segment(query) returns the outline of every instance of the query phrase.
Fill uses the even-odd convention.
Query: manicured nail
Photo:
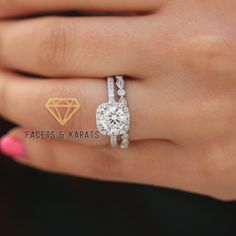
[[[21,140],[14,137],[10,137],[6,136],[7,137],[2,137],[0,140],[0,149],[3,154],[10,157],[15,158],[21,158],[25,157],[25,148],[23,142]]]

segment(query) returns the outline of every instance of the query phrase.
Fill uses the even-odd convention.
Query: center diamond
[[[115,102],[113,103],[104,103],[100,105],[97,109],[96,120],[98,129],[101,134],[106,135],[119,135],[127,133],[129,129],[130,119],[129,111],[127,105],[126,105],[122,103]]]

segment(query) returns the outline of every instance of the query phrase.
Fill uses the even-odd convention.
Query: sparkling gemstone
[[[118,89],[118,95],[121,96],[125,96],[126,93],[124,89],[120,89],[119,91]]]
[[[123,97],[120,97],[119,102],[120,103],[127,104],[127,102],[125,98],[126,97],[121,96]]]
[[[127,134],[125,134],[120,137],[123,139],[129,139],[129,135]]]
[[[129,141],[127,140],[123,140],[121,143],[121,148],[128,148],[129,144]]]
[[[124,80],[122,76],[118,76],[116,78],[117,80],[116,85],[119,87],[117,88],[123,89],[124,87]]]
[[[103,132],[107,135],[116,135],[125,134],[129,129],[130,119],[129,112],[126,105],[118,103],[119,102],[115,102],[113,103],[104,103],[98,107],[97,112],[96,119],[97,125],[99,132]]]

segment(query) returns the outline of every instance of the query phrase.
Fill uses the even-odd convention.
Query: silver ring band
[[[108,102],[113,103],[111,102],[115,102],[115,81],[114,77],[108,77],[107,80],[108,96]]]
[[[108,102],[111,103],[115,102],[115,82],[114,77],[108,77],[107,80],[108,96]],[[110,143],[112,147],[116,147],[117,145],[117,136],[115,135],[111,135],[110,138]]]
[[[118,93],[117,91],[119,98],[119,103],[124,103],[127,107],[127,101],[125,97],[126,93],[125,89],[125,85],[124,76],[118,76],[114,77],[116,78],[116,84],[118,89]],[[121,140],[120,147],[123,148],[128,148],[129,144],[129,139],[128,130],[125,134],[121,135]]]
[[[126,92],[125,87],[124,76],[117,76],[113,77],[107,77],[108,98],[108,102],[102,104],[98,106],[96,114],[96,120],[98,131],[103,135],[110,135],[110,142],[112,147],[116,147],[118,143],[118,138],[120,135],[120,141],[121,139],[120,146],[122,148],[128,148],[129,144],[129,137],[128,132],[130,124],[130,116],[129,111],[125,97]],[[117,86],[117,96],[115,91]],[[116,96],[120,100],[116,101]]]

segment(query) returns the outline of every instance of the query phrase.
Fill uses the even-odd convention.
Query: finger
[[[159,141],[151,141],[134,143],[128,150],[118,149],[113,149],[108,146],[99,146],[92,148],[67,142],[39,140],[25,139],[24,136],[24,131],[20,129],[15,129],[6,136],[1,139],[1,148],[2,152],[23,164],[44,170],[61,173],[92,178],[107,180],[132,181],[145,181],[144,170],[143,168],[149,168],[150,162],[154,162],[157,168],[155,170],[156,176],[164,175],[173,164],[171,164],[170,159],[174,164],[176,153],[174,152],[176,148],[174,145],[167,142]]]
[[[24,20],[19,22],[3,23],[0,27],[1,60],[0,62],[3,67],[20,71],[51,77],[104,77],[108,75],[123,74],[140,78],[148,76],[150,72],[147,68],[148,57],[146,51],[146,33],[141,31],[140,28],[147,29],[148,22],[134,18],[106,18],[102,17],[86,18],[74,18],[49,17],[40,19]],[[160,62],[164,59],[155,57],[155,63]]]
[[[176,145],[172,143],[159,140],[153,141],[144,141],[134,142],[127,150],[117,149],[113,149],[106,146],[95,147],[92,149],[88,147],[58,141],[50,142],[43,140],[25,140],[22,131],[18,129],[13,131],[1,140],[0,144],[2,152],[8,155],[21,164],[39,169],[56,173],[60,173],[96,179],[148,184],[178,189],[207,194],[213,196],[227,196],[224,188],[219,191],[219,186],[217,181],[215,181],[215,175],[211,176],[209,172],[204,173],[206,163],[205,158],[198,158],[197,163],[195,154],[187,151],[181,146]]]
[[[96,125],[96,109],[98,105],[107,101],[107,86],[105,80],[93,79],[50,80],[32,79],[2,72],[0,75],[0,110],[3,117],[25,127],[35,130],[54,130],[58,131],[63,130],[67,131],[72,130],[97,130]],[[166,138],[167,133],[166,130],[165,118],[160,116],[159,120],[150,125],[154,116],[152,107],[150,105],[153,96],[147,91],[145,86],[141,83],[136,81],[126,81],[127,93],[127,98],[130,109],[131,120],[130,135],[131,140],[159,138]],[[45,105],[50,98],[77,98],[80,104],[78,112],[62,127],[46,109]],[[103,144],[108,142],[108,139],[93,139],[91,140],[83,139],[78,141],[88,144]],[[143,97],[139,99],[141,93]]]
[[[140,0],[94,0],[90,1],[84,0],[77,1],[73,0],[56,0],[56,4],[54,0],[33,0],[35,1],[27,0],[13,0],[15,1],[7,0],[0,0],[0,17],[5,17],[23,15],[38,13],[54,12],[63,11],[61,12],[70,11],[76,11],[80,10],[91,11],[117,11],[115,12],[122,11],[152,11],[156,9],[166,1],[163,0],[148,0],[144,1]]]

